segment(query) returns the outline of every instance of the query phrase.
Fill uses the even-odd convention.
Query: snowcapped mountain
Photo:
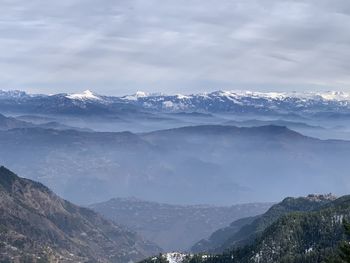
[[[281,112],[320,111],[350,111],[350,94],[343,92],[307,93],[298,93],[296,92],[286,93],[266,92],[268,93],[243,91],[215,91],[217,92],[188,95],[156,95],[134,96],[132,101],[142,107],[156,110],[169,111],[189,111],[212,112],[272,112],[276,111]],[[126,96],[124,100],[128,99],[131,96]]]
[[[130,107],[134,110],[145,111],[168,112],[200,112],[221,113],[230,112],[240,114],[252,113],[253,114],[286,114],[290,113],[313,114],[329,112],[333,113],[350,114],[350,93],[334,91],[320,93],[316,92],[307,92],[303,93],[295,92],[284,93],[272,92],[228,91],[219,91],[208,93],[185,95],[178,94],[176,95],[150,94],[143,92],[137,92],[137,94],[118,97],[98,95],[89,90],[80,93],[74,94],[37,95],[33,94],[28,94],[22,91],[0,91],[0,110],[10,110],[22,108],[33,110],[34,112],[69,113],[73,111],[77,112],[81,111],[85,113],[114,113],[119,112],[121,108]]]
[[[90,90],[86,90],[82,93],[78,94],[70,94],[66,96],[66,98],[74,100],[101,100],[101,97],[95,94],[91,91]]]
[[[0,90],[0,98],[3,99],[12,99],[28,97],[29,96],[26,92],[17,90],[9,90],[11,91]]]

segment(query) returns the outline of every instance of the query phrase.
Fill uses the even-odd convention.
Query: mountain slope
[[[136,234],[106,220],[91,210],[79,207],[58,197],[46,187],[39,183],[18,177],[6,168],[0,166],[0,261],[8,260],[12,262],[27,260],[31,262],[37,262],[37,256],[52,262],[59,259],[60,263],[69,261],[78,262],[119,262],[124,263],[129,261],[139,260],[147,256],[158,253],[159,249],[151,243],[142,239]]]
[[[265,230],[257,240],[250,246],[242,250],[238,250],[214,257],[204,262],[212,263],[221,262],[257,262],[261,263],[276,262],[304,263],[305,262],[325,262],[326,258],[334,258],[334,252],[338,246],[341,240],[345,240],[344,231],[342,223],[343,218],[349,220],[350,216],[350,196],[344,196],[313,211],[307,212],[291,213],[284,216],[279,219]]]
[[[91,205],[90,208],[98,212],[107,218],[119,223],[123,224],[141,234],[149,240],[154,242],[167,251],[185,251],[195,242],[207,236],[214,231],[219,228],[226,225],[233,220],[242,217],[260,214],[266,211],[272,205],[269,203],[262,203],[235,205],[225,207],[202,205],[174,205],[143,201],[135,198],[116,198],[105,202]]]
[[[221,250],[223,247],[226,241],[233,237],[241,228],[250,224],[257,218],[262,217],[260,215],[253,217],[247,217],[239,219],[233,222],[227,227],[221,228],[212,233],[209,237],[201,240],[196,243],[191,247],[190,251],[194,253],[213,253],[217,250]]]
[[[213,233],[207,240],[203,240],[194,245],[191,250],[196,253],[201,252],[213,252],[218,253],[234,247],[246,245],[251,243],[268,227],[283,216],[293,212],[311,211],[317,209],[322,206],[329,203],[335,199],[335,197],[331,195],[310,195],[306,197],[292,198],[290,197],[285,199],[281,202],[272,206],[267,212],[254,218],[245,218],[234,222],[228,227],[219,230]]]
[[[196,254],[182,255],[176,263],[272,263],[306,263],[335,262],[328,259],[335,259],[340,241],[347,239],[344,234],[343,219],[349,220],[350,216],[350,196],[344,196],[334,200],[322,204],[311,211],[302,211],[308,207],[302,204],[298,212],[291,212],[282,216],[270,225],[251,243],[242,247],[225,251],[223,254]],[[166,256],[155,257],[142,261],[149,263],[161,262],[170,263]],[[296,205],[300,204],[299,200]]]

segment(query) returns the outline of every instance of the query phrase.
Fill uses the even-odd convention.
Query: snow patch
[[[144,98],[149,96],[149,94],[145,92],[141,91],[137,91],[135,94],[131,95],[129,95],[122,97],[122,99],[127,100],[133,101],[137,101],[140,98]]]
[[[306,255],[307,254],[312,252],[313,250],[313,248],[311,247],[305,250]]]
[[[87,90],[82,93],[78,94],[72,94],[65,96],[68,98],[74,100],[101,100],[101,98],[89,90]]]
[[[171,263],[182,263],[186,256],[186,254],[179,253],[175,252],[171,253],[168,253],[165,255],[168,262]]]
[[[174,107],[174,103],[171,101],[164,101],[163,103],[164,107],[170,109],[168,108],[173,108]]]
[[[178,94],[175,96],[179,99],[189,99],[192,97],[190,96],[180,94]]]

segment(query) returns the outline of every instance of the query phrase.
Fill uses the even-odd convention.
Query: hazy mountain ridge
[[[29,122],[24,121],[11,117],[7,117],[1,114],[0,115],[0,130],[7,130],[15,128],[21,128],[34,127],[35,125]]]
[[[53,262],[57,260],[61,262],[118,262],[123,263],[144,258],[160,251],[158,247],[150,242],[146,241],[135,233],[106,220],[91,210],[76,206],[71,203],[60,198],[43,185],[26,179],[20,178],[4,167],[0,167],[0,243],[0,260],[15,262],[46,262]]]
[[[231,125],[239,127],[254,127],[271,125],[288,127],[290,129],[299,129],[297,128],[304,129],[324,129],[324,128],[320,126],[310,125],[306,123],[303,122],[287,121],[279,119],[275,120],[263,120],[249,119],[251,120],[239,121],[228,121],[223,124],[226,125]]]
[[[315,192],[342,191],[343,184],[334,184],[335,180],[341,181],[346,180],[347,163],[346,158],[350,153],[350,141],[320,140],[307,137],[283,127],[271,126],[248,128],[240,128],[229,126],[206,125],[173,129],[143,134],[102,132],[61,131],[37,128],[15,129],[0,132],[0,157],[5,165],[13,167],[17,172],[25,176],[42,182],[48,185],[61,195],[76,202],[91,203],[109,199],[114,196],[126,196],[135,195],[143,199],[158,200],[167,203],[185,203],[188,199],[195,203],[208,203],[227,204],[253,202],[258,199],[269,202],[287,194],[289,182],[300,182],[299,192],[288,192],[291,196],[304,194],[311,185]],[[267,190],[272,181],[277,187],[273,197]],[[218,193],[209,199],[208,192]],[[79,189],[73,186],[79,182]],[[313,163],[307,162],[312,157]]]
[[[186,251],[195,242],[207,236],[215,230],[226,225],[233,220],[242,217],[262,214],[272,205],[267,203],[245,204],[224,207],[203,205],[174,205],[145,201],[133,198],[116,198],[102,203],[94,204],[89,207],[103,215],[107,218],[119,223],[123,224],[141,234],[146,238],[156,243],[166,251]]]
[[[93,131],[89,129],[84,129],[76,127],[68,126],[60,123],[56,121],[51,121],[39,123],[35,123],[28,121],[22,120],[19,118],[11,117],[7,117],[1,114],[0,115],[0,130],[5,130],[3,131],[14,129],[35,128],[51,129],[58,130],[70,130],[89,131]]]

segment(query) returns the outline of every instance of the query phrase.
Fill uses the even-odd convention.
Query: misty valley
[[[211,93],[184,95],[168,95],[139,93],[120,97],[106,96],[87,91],[82,93],[46,95],[30,94],[20,91],[0,91],[0,211],[0,262],[155,262],[177,263],[252,262],[341,262],[347,250],[347,221],[350,217],[349,176],[350,136],[350,103],[346,93],[335,92],[319,93],[261,93],[220,91]]]

